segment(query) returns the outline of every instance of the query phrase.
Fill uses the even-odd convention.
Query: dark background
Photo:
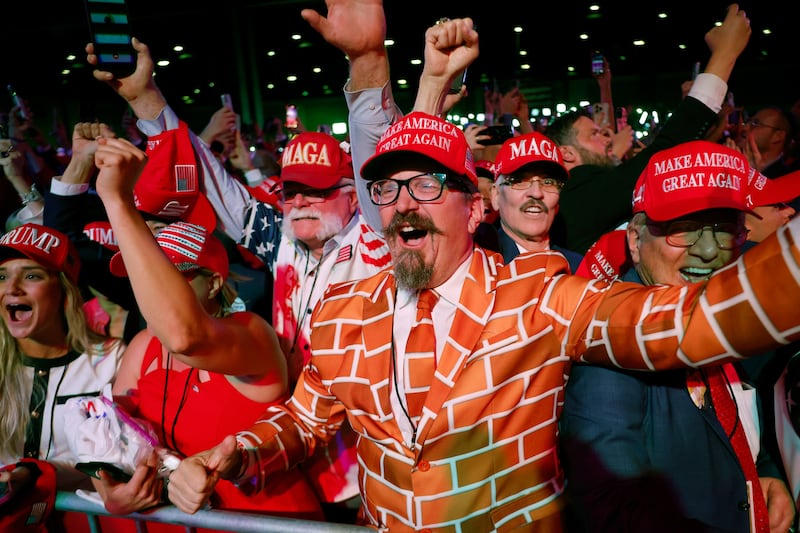
[[[483,110],[482,89],[496,82],[503,88],[519,83],[533,107],[598,99],[597,84],[590,74],[590,52],[596,48],[608,55],[613,75],[614,99],[617,105],[631,104],[669,111],[680,100],[680,83],[689,77],[696,60],[704,65],[709,53],[703,39],[705,32],[724,18],[727,2],[712,0],[601,3],[599,13],[591,16],[587,2],[490,2],[386,0],[388,35],[397,43],[389,49],[393,80],[407,79],[407,87],[395,86],[395,93],[404,110],[410,107],[421,67],[410,63],[411,58],[422,58],[424,30],[439,17],[473,16],[481,37],[481,55],[466,75],[470,97],[456,108],[464,113]],[[149,45],[156,59],[169,58],[171,65],[157,68],[157,81],[170,102],[193,127],[200,129],[218,106],[220,93],[230,92],[245,122],[260,122],[282,113],[285,103],[295,103],[307,128],[346,117],[341,90],[347,75],[346,59],[317,35],[298,14],[304,6],[325,11],[323,1],[267,0],[224,0],[209,8],[199,1],[128,0],[133,34]],[[70,131],[72,121],[97,118],[117,125],[125,106],[109,88],[93,79],[82,50],[89,37],[83,0],[38,1],[5,2],[0,44],[3,56],[0,83],[11,83],[28,101],[42,130],[49,131],[53,114],[64,119]],[[773,103],[789,107],[800,95],[796,81],[800,64],[797,42],[800,2],[763,1],[742,3],[752,21],[753,35],[729,82],[737,104],[751,109]],[[530,70],[520,69],[519,49],[526,49]],[[183,59],[171,49],[176,43],[184,46]],[[634,47],[633,39],[645,39],[645,46]],[[289,73],[299,76],[297,82],[285,81]],[[291,41],[292,33],[300,33],[302,40]],[[521,34],[511,30],[517,24],[524,28]],[[77,60],[67,60],[67,54],[76,54]]]

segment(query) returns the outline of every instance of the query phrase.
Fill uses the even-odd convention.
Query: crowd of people
[[[211,508],[368,526],[380,531],[689,532],[793,532],[800,502],[800,419],[796,411],[800,381],[800,223],[794,218],[800,197],[797,118],[779,105],[761,108],[732,125],[728,81],[751,36],[750,20],[736,3],[704,36],[710,53],[704,69],[686,86],[675,112],[645,144],[636,140],[631,127],[583,109],[562,114],[547,124],[532,120],[522,91],[486,92],[486,123],[462,128],[443,118],[466,92],[451,94],[452,81],[481,53],[471,18],[441,19],[425,31],[424,61],[413,109],[402,111],[393,98],[382,0],[328,0],[326,14],[303,8],[301,16],[349,61],[343,94],[350,114],[347,143],[326,132],[275,128],[270,141],[239,129],[234,111],[222,106],[199,134],[190,129],[158,86],[148,45],[133,38],[137,69],[122,79],[97,67],[92,75],[127,104],[122,133],[103,123],[76,123],[61,152],[46,145],[27,114],[12,108],[0,147],[1,170],[20,198],[0,239],[0,404],[0,531],[85,531],[74,515],[53,511],[55,490],[78,490],[116,516],[104,522],[116,531],[135,530],[125,516],[171,503],[187,514]],[[96,461],[88,470],[71,445],[77,430],[64,422],[69,397],[103,397],[153,432],[158,445],[129,472]],[[597,77],[601,109],[613,109],[610,64]],[[486,127],[508,126],[509,138],[493,142]],[[98,65],[93,43],[87,44],[87,62]]]

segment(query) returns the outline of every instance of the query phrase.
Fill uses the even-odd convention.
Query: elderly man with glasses
[[[751,523],[759,524],[759,509],[765,510],[776,531],[787,531],[795,514],[794,506],[778,467],[762,444],[760,409],[751,377],[739,361],[719,367],[646,373],[578,364],[573,366],[566,392],[561,422],[563,458],[577,523],[575,531],[607,532],[646,531],[718,531],[735,532],[766,531],[762,525],[751,530]],[[745,219],[749,169],[745,158],[735,150],[707,141],[692,141],[655,154],[634,190],[633,216],[627,228],[627,244],[633,266],[620,279],[647,285],[687,286],[704,281],[739,257],[746,237]],[[733,426],[725,425],[722,400],[715,396],[715,376],[724,378],[724,392],[736,407]],[[739,428],[744,429],[744,441],[735,434]],[[736,442],[744,442],[742,455]]]

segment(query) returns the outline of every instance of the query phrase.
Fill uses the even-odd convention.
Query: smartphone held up
[[[232,96],[228,93],[221,94],[221,102],[223,106],[232,111],[234,111]],[[238,114],[236,114],[236,122],[234,128],[236,130],[241,130],[241,116]]]
[[[286,107],[286,111],[285,128],[292,130],[297,129],[299,125],[298,120],[297,110],[296,106],[292,104],[288,104]]]
[[[108,71],[118,78],[127,77],[135,71],[136,65],[136,53],[131,44],[131,33],[127,5],[124,0],[84,0],[90,33],[90,39],[94,47],[94,52],[98,60],[96,67],[100,70]]]
[[[592,75],[596,77],[601,76],[605,74],[605,58],[603,54],[598,51],[594,51],[592,55],[591,61],[591,65]]]

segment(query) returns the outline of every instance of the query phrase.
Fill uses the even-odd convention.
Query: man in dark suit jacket
[[[564,163],[571,177],[561,192],[559,213],[550,232],[552,242],[582,254],[603,234],[616,228],[628,221],[632,215],[630,201],[634,185],[652,155],[659,151],[690,140],[702,139],[717,117],[727,92],[727,83],[737,58],[747,45],[747,39],[737,41],[720,39],[713,29],[704,36],[712,53],[703,72],[696,77],[686,98],[682,100],[658,134],[650,140],[649,145],[634,156],[618,164],[610,157],[608,149],[611,141],[585,111],[577,111],[562,115],[547,127],[546,134],[558,144],[562,152]]]
[[[761,419],[755,389],[745,382],[746,374],[738,362],[722,365],[737,409],[739,425],[744,428],[750,447],[745,455],[752,471],[754,456],[758,479],[750,492],[744,463],[736,455],[730,436],[718,417],[721,404],[714,405],[707,370],[680,370],[646,373],[574,364],[566,391],[561,423],[562,451],[568,486],[580,528],[593,532],[676,531],[750,532],[754,509],[762,493],[770,518],[787,530],[794,517],[794,504],[778,468],[761,443]],[[633,206],[634,215],[626,231],[633,266],[620,279],[647,285],[688,285],[701,282],[739,256],[746,237],[744,222],[746,209],[747,167],[745,158],[736,151],[708,141],[693,141],[656,154],[648,167],[663,170],[644,173],[635,190]],[[744,172],[697,163],[715,156],[739,163]],[[669,163],[692,161],[688,167]]]
[[[559,199],[561,191],[569,179],[569,173],[564,164],[560,151],[552,140],[537,131],[507,139],[501,147],[495,159],[496,180],[492,188],[492,204],[499,214],[498,246],[506,264],[519,254],[535,251],[555,250],[561,252],[568,260],[571,272],[575,272],[582,259],[582,255],[551,243],[549,232],[553,221],[559,210]]]

